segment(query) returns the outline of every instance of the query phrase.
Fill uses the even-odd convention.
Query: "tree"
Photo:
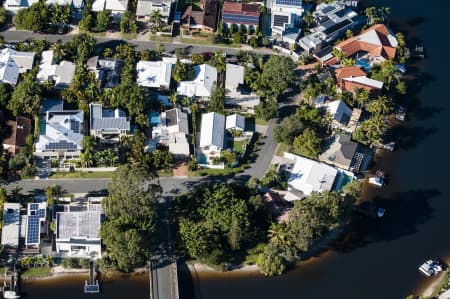
[[[268,60],[263,66],[263,70],[261,78],[261,85],[262,91],[266,97],[270,96],[277,100],[278,98],[287,88],[294,80],[294,70],[295,66],[292,60],[288,57],[283,56],[273,55]]]
[[[120,29],[122,33],[136,33],[138,28],[135,20],[135,16],[129,11],[127,11],[121,16],[120,23]]]
[[[82,32],[88,32],[92,29],[94,21],[93,18],[92,14],[90,12],[87,14],[83,14],[83,16],[81,20],[79,21],[78,26],[79,30]]]
[[[255,107],[255,115],[259,118],[266,120],[268,120],[272,118],[277,117],[278,113],[278,106],[277,101],[269,98],[265,100],[261,101],[261,103],[256,106]]]
[[[213,90],[212,90],[210,99],[208,103],[208,108],[211,112],[212,111],[220,113],[223,112],[224,108],[225,91],[224,88],[216,87],[215,86]]]
[[[261,273],[267,276],[281,275],[285,271],[286,267],[282,258],[279,254],[277,248],[269,245],[264,250],[264,252],[259,255],[257,260],[257,264],[259,267]]]
[[[159,28],[161,24],[161,20],[162,18],[160,14],[160,11],[156,9],[153,9],[150,16],[150,20],[155,24],[157,28]]]
[[[92,136],[84,136],[82,140],[82,141],[81,145],[83,149],[81,154],[80,155],[80,159],[83,165],[86,167],[92,166],[94,162],[95,141],[94,137]]]
[[[354,199],[355,200],[359,198],[359,197],[362,193],[362,185],[361,181],[357,180],[353,180],[345,185],[342,189],[342,191],[345,195],[350,197]]]
[[[91,35],[84,33],[77,35],[65,44],[65,51],[70,59],[74,61],[82,62],[83,63],[89,58],[93,55],[96,43],[94,38]]]
[[[380,96],[376,99],[371,101],[368,105],[367,110],[372,113],[377,115],[379,114],[384,115],[388,113],[391,105],[391,99],[386,97],[387,96]]]
[[[172,104],[175,109],[178,99],[177,100],[177,95],[176,91],[173,91],[169,96],[169,100]]]
[[[162,56],[165,51],[165,47],[164,46],[162,43],[158,43],[155,47],[154,52],[155,50],[155,52],[158,56]]]
[[[214,55],[214,65],[216,68],[218,73],[220,74],[225,72],[226,70],[226,59],[223,54],[224,54],[223,52],[219,50],[220,51],[216,51]]]
[[[256,49],[258,46],[258,38],[254,36],[251,36],[249,40],[249,44],[252,48]]]
[[[111,23],[111,19],[110,15],[111,11],[109,10],[104,10],[97,13],[96,22],[96,31],[106,31],[109,27]]]
[[[11,96],[11,90],[12,90],[9,84],[5,83],[1,82],[3,83],[0,83],[0,108],[6,107],[6,106],[8,103]]]
[[[36,114],[39,109],[40,105],[41,97],[41,88],[39,84],[30,76],[25,76],[24,80],[21,81],[15,88],[12,94],[11,99],[8,104],[7,107],[12,113],[15,116],[21,115],[31,117]]]
[[[194,53],[193,55],[192,53],[191,59],[193,63],[193,64],[200,65],[198,64],[203,64],[204,62],[204,56],[201,54]]]
[[[207,256],[210,250],[208,231],[202,223],[196,223],[187,219],[181,219],[179,222],[179,231],[180,237],[183,242],[186,249],[190,257],[195,258],[201,258]]]
[[[312,13],[309,11],[308,10],[303,18],[303,20],[309,29],[314,23],[314,19]]]
[[[245,35],[244,35],[240,32],[238,31],[237,33],[233,34],[233,43],[235,44],[239,44],[243,43],[245,39]]]
[[[157,209],[157,202],[161,192],[161,187],[152,181],[155,177],[153,172],[139,163],[131,165],[125,165],[118,167],[112,178],[108,188],[109,195],[102,202],[106,217],[106,221],[102,224],[100,236],[107,249],[107,255],[117,266],[119,270],[129,271],[138,265],[142,265],[148,256],[151,243],[155,241]]]
[[[179,61],[178,60],[174,68],[173,75],[173,79],[178,82],[182,81],[186,81],[193,80],[194,78],[194,70],[192,65],[190,64],[186,64]]]
[[[7,15],[6,10],[4,7],[0,7],[0,26],[4,25],[7,19]]]
[[[55,199],[57,199],[62,196],[63,192],[62,187],[59,185],[50,185],[45,188],[45,192],[47,200],[47,206],[52,206],[54,203],[55,205]]]
[[[65,55],[64,44],[63,46],[62,42],[59,41],[55,43],[52,46],[53,53],[53,57],[55,61],[55,63],[58,63],[62,60]]]
[[[316,158],[320,152],[321,144],[321,140],[315,131],[309,128],[306,128],[301,135],[297,136],[294,140],[293,145],[293,152],[300,155],[310,158]]]
[[[284,118],[281,123],[274,128],[273,131],[275,141],[279,143],[284,143],[290,145],[293,143],[295,137],[302,133],[304,128],[304,124],[300,121],[296,115],[291,115],[291,116]]]

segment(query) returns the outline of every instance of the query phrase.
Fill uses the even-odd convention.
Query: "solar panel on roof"
[[[46,209],[39,209],[37,215],[39,218],[45,218],[45,213],[46,215],[45,210]]]
[[[280,15],[274,15],[274,23],[273,21],[274,26],[282,27],[286,23],[288,23],[289,19],[289,17],[288,16]]]
[[[296,6],[300,6],[301,8],[302,4],[301,0],[276,0],[276,4],[283,5]]]
[[[38,210],[39,206],[39,204],[33,203],[30,205],[30,210]]]
[[[322,8],[322,12],[325,14],[334,10],[334,6],[326,6],[323,10]]]
[[[70,127],[70,129],[74,132],[78,133],[80,130],[80,124],[79,122],[75,120],[71,120]]]
[[[39,242],[40,226],[39,217],[36,215],[30,215],[32,216],[28,216],[27,227],[26,243],[27,245],[34,244],[38,244]]]

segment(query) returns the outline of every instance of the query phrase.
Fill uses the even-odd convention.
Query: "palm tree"
[[[356,99],[358,103],[360,108],[364,107],[369,98],[369,94],[367,90],[363,89],[355,89]]]
[[[85,166],[89,166],[93,164],[94,160],[94,154],[96,143],[95,144],[95,139],[91,136],[84,136],[82,140],[82,144],[83,151],[80,156],[80,158]]]
[[[160,14],[160,11],[158,10],[153,10],[151,14],[150,19],[157,25],[155,26],[159,28],[161,24],[161,20],[162,18]]]
[[[219,50],[220,51],[216,51],[214,56],[215,58],[215,66],[219,74],[224,73],[226,70],[226,63],[224,55],[223,57],[223,52]]]
[[[270,244],[272,244],[278,247],[283,249],[288,248],[292,245],[288,237],[286,232],[285,225],[281,224],[272,224],[269,230],[268,231],[268,235]]]
[[[385,6],[378,8],[378,12],[380,13],[382,21],[385,22],[386,22],[387,19],[391,12],[391,8],[389,7],[383,7]]]
[[[376,17],[377,9],[376,7],[367,7],[364,12],[366,16],[368,19],[368,24],[371,25],[374,23],[374,18]]]
[[[310,11],[308,11],[305,15],[303,19],[303,20],[309,28],[313,24],[314,20],[314,19]]]
[[[368,105],[367,110],[372,113],[378,115],[384,115],[389,112],[391,101],[390,99],[385,96],[381,96],[374,100]]]
[[[65,55],[64,48],[64,44],[63,46],[62,42],[58,41],[52,45],[53,54],[55,59],[55,63],[59,63],[59,62]]]
[[[189,107],[191,103],[191,99],[188,97],[186,96],[182,98],[181,102],[184,107]]]
[[[346,57],[344,53],[340,50],[336,48],[333,48],[332,52],[333,56],[334,56],[340,61],[342,61]]]
[[[173,106],[175,108],[177,104],[177,95],[176,91],[174,91],[170,94],[169,99]]]

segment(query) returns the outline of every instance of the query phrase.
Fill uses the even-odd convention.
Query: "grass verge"
[[[51,272],[51,268],[47,267],[36,267],[34,268],[30,268],[26,270],[26,271],[22,273],[22,277],[26,279],[29,278],[36,278],[49,276]]]
[[[266,120],[258,118],[255,118],[255,124],[258,125],[268,125],[268,122]]]
[[[288,145],[283,143],[279,143],[276,153],[277,156],[282,157],[283,157],[285,151],[286,153],[289,149],[289,146]]]
[[[73,179],[80,178],[110,178],[113,176],[114,172],[58,172],[50,174],[50,178],[54,179],[61,178],[75,178]]]
[[[173,38],[168,36],[162,36],[154,35],[150,35],[149,39],[150,41],[163,42],[172,42],[173,40]]]

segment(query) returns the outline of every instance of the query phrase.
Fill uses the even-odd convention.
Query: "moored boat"
[[[369,183],[376,186],[381,187],[384,185],[384,182],[382,178],[378,176],[374,177],[370,177],[369,179]]]
[[[440,261],[436,260],[430,260],[432,259],[428,260],[420,266],[419,267],[419,271],[425,275],[429,277],[440,273],[444,270],[443,267],[444,266]]]

